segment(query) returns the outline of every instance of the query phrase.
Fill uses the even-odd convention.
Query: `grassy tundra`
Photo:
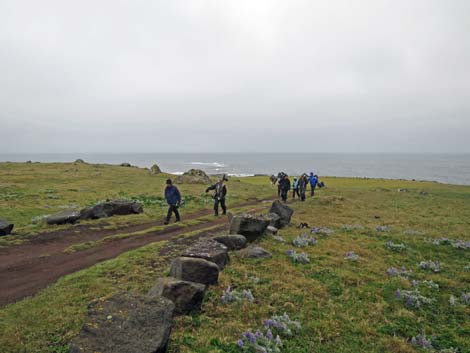
[[[268,236],[258,242],[274,255],[268,260],[243,260],[232,254],[232,262],[221,274],[220,283],[207,291],[202,313],[178,318],[171,339],[170,352],[241,352],[236,343],[244,331],[261,328],[265,319],[285,313],[302,325],[291,336],[283,338],[282,352],[296,353],[327,352],[424,352],[433,350],[411,344],[411,338],[423,334],[435,351],[470,352],[470,306],[462,295],[470,292],[470,249],[462,249],[470,238],[470,187],[421,182],[338,178],[323,178],[328,187],[304,203],[289,201],[295,211],[293,223],[279,232],[285,243]],[[151,244],[65,277],[34,296],[0,308],[0,352],[67,352],[69,339],[77,334],[85,318],[87,304],[92,300],[102,300],[118,291],[124,290],[145,293],[158,277],[167,274],[169,260],[180,251],[179,239]],[[159,198],[166,175],[152,176],[144,169],[82,164],[2,164],[0,168],[0,217],[17,223],[16,234],[0,240],[0,246],[14,246],[52,228],[39,223],[31,225],[31,219],[60,210],[67,205],[85,206],[106,198],[125,197],[142,199],[146,205],[144,214],[106,219],[107,226],[116,229],[130,222],[142,223],[162,216],[166,210]],[[228,205],[275,196],[275,191],[264,176],[230,180]],[[189,197],[183,214],[211,207],[210,200],[203,194],[204,186],[183,185],[179,188]],[[238,290],[250,290],[255,300],[222,304],[220,297],[228,286]],[[291,242],[303,232],[316,238],[316,245],[295,247]],[[310,234],[310,229],[298,229],[294,226],[301,222],[333,230],[331,234]],[[310,263],[295,263],[285,252],[293,249],[308,256]],[[424,269],[417,265],[430,260],[440,262],[440,270]],[[406,296],[407,292],[422,295],[418,302]],[[357,260],[344,258],[350,251],[359,256]],[[418,338],[417,343],[425,346],[427,342]]]

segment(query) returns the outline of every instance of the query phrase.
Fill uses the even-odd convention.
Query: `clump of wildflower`
[[[467,264],[464,268],[465,271],[470,271],[470,263],[468,266]]]
[[[406,245],[405,245],[402,243],[398,243],[398,244],[391,241],[387,241],[385,247],[389,250],[397,252],[401,252],[407,249]]]
[[[376,231],[381,232],[387,232],[391,231],[391,227],[387,226],[378,226],[377,228],[376,226]]]
[[[417,281],[419,280],[413,280],[411,283],[413,287],[424,286],[431,289],[439,290],[439,285],[433,281],[431,280]]]
[[[254,333],[250,331],[247,331],[242,334],[242,338],[237,341],[237,346],[243,350],[243,351],[250,352],[277,353],[281,353],[280,347],[282,346],[282,342],[279,336],[274,337],[271,331],[269,329],[262,333],[259,329]]]
[[[444,238],[439,238],[432,240],[432,244],[435,245],[450,245],[452,244],[452,240],[446,237],[442,237]]]
[[[398,269],[394,267],[390,267],[386,272],[388,276],[393,277],[399,276],[402,277],[408,277],[412,275],[412,271],[410,270],[406,270],[405,266],[400,268],[402,269]]]
[[[317,241],[315,237],[309,236],[306,234],[301,234],[301,235],[296,237],[292,242],[294,246],[301,247],[305,247],[309,245],[316,245],[317,243]]]
[[[426,270],[430,270],[436,273],[441,271],[441,265],[439,261],[427,260],[429,261],[424,261],[420,262],[418,266],[422,269]]]
[[[254,276],[250,276],[249,279],[253,284],[257,284],[262,280],[258,277]]]
[[[326,227],[312,227],[311,229],[311,233],[314,234],[319,234],[328,236],[329,235],[333,234],[335,232],[331,229]]]
[[[418,347],[429,350],[434,350],[434,347],[433,347],[430,339],[425,336],[427,335],[423,334],[418,334],[418,335],[412,338],[411,340],[411,344]]]
[[[246,301],[253,302],[254,298],[250,290],[232,290],[230,286],[228,288],[224,290],[221,299],[222,304],[229,304],[229,303]]]
[[[461,299],[462,303],[466,305],[470,305],[470,292],[466,292],[468,293],[462,293],[461,295]]]
[[[277,241],[284,243],[286,242],[286,241],[283,237],[278,235],[274,235],[273,238],[274,239]]]
[[[344,257],[345,260],[354,261],[360,260],[359,259],[359,255],[352,251],[351,251],[347,253],[346,253]]]
[[[421,294],[417,288],[416,288],[412,290],[402,290],[398,289],[395,293],[396,298],[403,301],[404,302],[406,306],[413,308],[419,309],[423,304],[430,304],[434,301],[430,298],[426,297]]]
[[[295,263],[299,263],[304,264],[310,263],[310,260],[307,254],[303,253],[297,253],[295,250],[291,249],[286,252],[287,256]]]
[[[464,250],[469,250],[470,248],[470,241],[458,240],[457,240],[453,242],[452,245],[454,248]]]
[[[449,303],[451,306],[455,306],[457,304],[457,300],[454,295],[451,295],[449,299]]]
[[[301,329],[301,324],[297,321],[291,320],[287,313],[282,314],[284,315],[276,315],[267,320],[265,320],[264,325],[265,327],[282,336],[292,336],[295,331]]]

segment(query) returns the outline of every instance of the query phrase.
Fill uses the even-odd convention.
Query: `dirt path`
[[[107,242],[85,250],[73,253],[63,252],[68,246],[85,242],[97,240],[110,235],[142,231],[161,224],[161,222],[153,222],[116,229],[92,229],[88,226],[76,226],[66,230],[41,234],[27,243],[0,250],[0,306],[19,300],[36,293],[57,280],[63,276],[91,266],[101,261],[113,258],[127,251],[155,242],[167,240],[179,235],[200,230],[204,234],[203,230],[213,226],[218,232],[228,227],[227,217],[219,217],[197,225],[184,227],[174,226],[169,226],[159,231],[150,231],[141,235],[132,236]],[[193,219],[210,214],[211,210],[204,210],[187,216],[186,220]],[[259,206],[250,212],[259,212],[268,206],[259,209],[260,203],[247,203],[235,207],[250,206]]]

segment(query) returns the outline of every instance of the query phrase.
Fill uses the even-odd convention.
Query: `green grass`
[[[453,248],[449,245],[435,246],[428,239],[443,237],[470,240],[470,187],[423,182],[341,178],[323,178],[328,188],[318,191],[318,196],[303,203],[297,201],[290,204],[295,210],[292,225],[279,232],[288,242],[284,244],[266,236],[258,243],[273,253],[273,258],[261,261],[243,260],[233,255],[231,263],[221,274],[220,284],[209,288],[201,313],[178,318],[171,338],[170,353],[239,352],[234,344],[244,330],[260,327],[265,318],[285,312],[302,323],[302,329],[293,338],[284,340],[284,352],[294,353],[333,352],[424,352],[407,342],[411,337],[422,332],[434,337],[433,343],[437,349],[456,347],[461,352],[470,352],[470,307],[450,305],[449,298],[470,290],[470,252]],[[172,241],[151,244],[63,278],[31,298],[0,308],[0,352],[67,352],[67,341],[77,333],[85,319],[87,304],[93,300],[101,300],[118,291],[127,290],[145,293],[158,277],[167,274],[169,259],[177,253],[178,245]],[[19,224],[19,231],[29,232],[34,228],[28,224],[32,216],[49,213],[46,203],[56,210],[63,203],[88,204],[125,193],[129,197],[147,197],[148,206],[144,215],[107,219],[112,227],[131,222],[140,223],[163,215],[164,207],[158,204],[165,176],[155,177],[140,169],[105,166],[62,164],[40,165],[0,164],[0,217],[10,218]],[[418,309],[409,308],[393,296],[397,288],[411,289],[408,279],[386,277],[385,271],[392,266],[413,269],[413,279],[434,281],[439,284],[439,292],[423,288],[422,293],[433,298],[434,304]],[[311,263],[305,265],[293,264],[285,254],[293,238],[301,233],[295,226],[298,222],[307,222],[312,226],[330,227],[336,231],[330,237],[318,236],[318,245],[295,250],[308,253]],[[275,196],[276,190],[270,186],[266,177],[231,179],[229,189],[232,203]],[[229,285],[252,290],[256,299],[254,303],[220,305],[220,294]],[[203,186],[183,185],[182,192],[195,198],[184,212],[211,207],[198,196],[203,195]],[[431,273],[417,268],[418,262],[431,259],[441,261],[444,269],[439,273]],[[384,244],[389,240],[407,245],[407,250],[400,252],[389,251]],[[347,251],[354,251],[361,256],[357,262],[345,261],[344,256]],[[164,247],[174,250],[164,257],[155,255]],[[382,225],[391,226],[391,232],[377,232],[375,228]],[[343,225],[361,225],[362,229],[344,230]],[[262,280],[254,285],[249,276],[257,276]],[[405,234],[406,230],[420,231],[414,235]],[[408,192],[397,192],[404,187]]]

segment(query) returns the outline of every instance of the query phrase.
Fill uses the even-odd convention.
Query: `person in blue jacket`
[[[300,199],[299,186],[299,182],[297,177],[294,177],[293,179],[292,188],[293,192],[292,196],[295,200],[296,194]]]
[[[169,205],[166,220],[163,224],[168,225],[171,218],[173,212],[176,218],[176,222],[180,222],[180,215],[178,211],[178,207],[180,206],[181,200],[181,195],[177,187],[173,185],[171,179],[167,179],[166,184],[164,195],[168,205]]]
[[[318,181],[318,176],[311,172],[309,177],[309,181],[311,188],[311,195],[313,198],[315,190],[315,189],[317,185]]]

